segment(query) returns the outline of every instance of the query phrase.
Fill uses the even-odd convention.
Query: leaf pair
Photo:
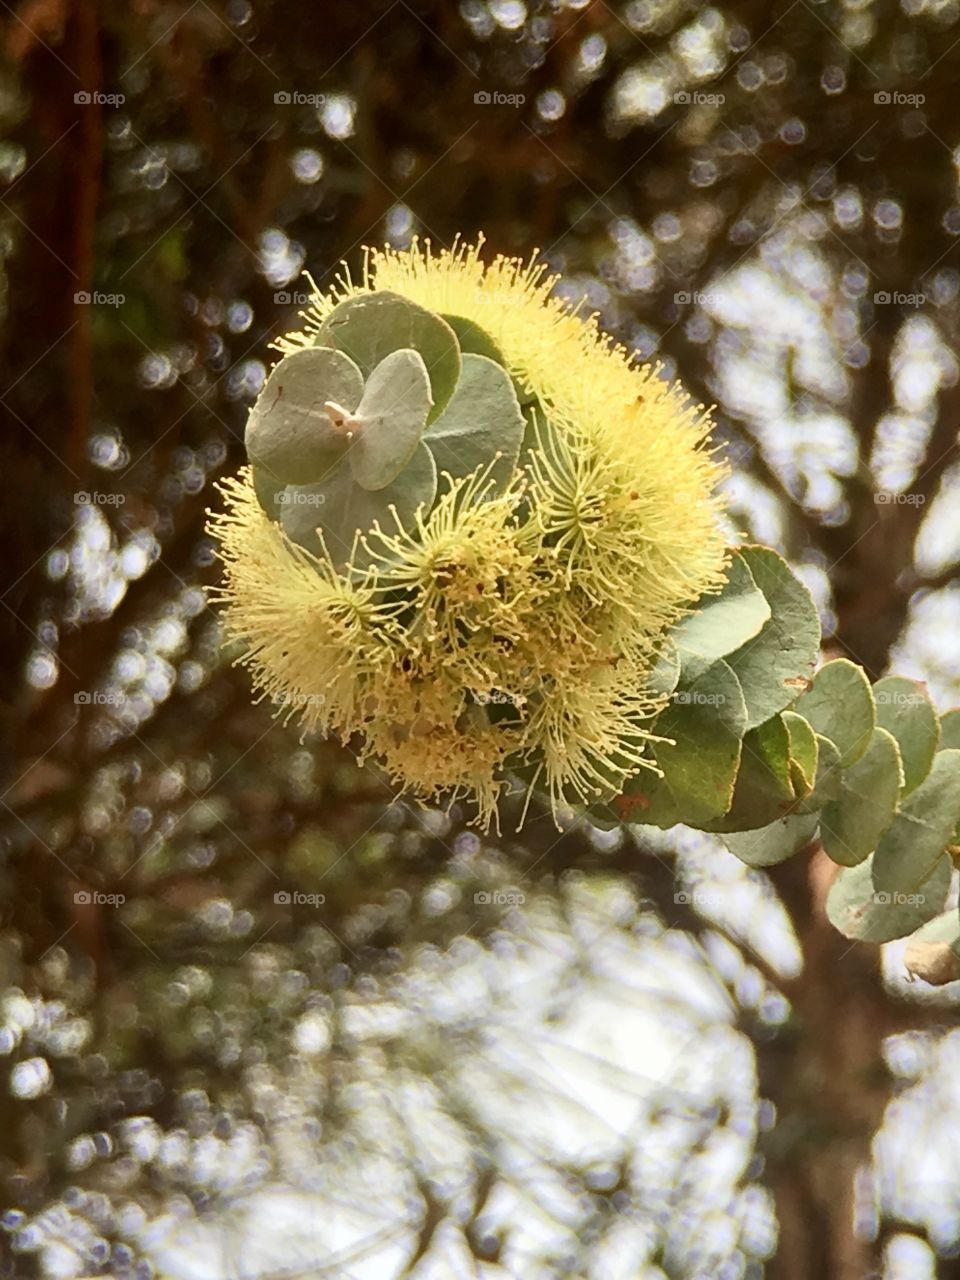
[[[370,491],[387,487],[410,460],[419,443],[433,402],[427,370],[420,353],[412,349],[394,350],[374,367],[365,383],[360,368],[343,352],[315,347],[291,354],[274,369],[248,419],[245,442],[251,463],[282,484],[307,485],[319,481],[341,458],[347,461],[356,484]]]
[[[654,744],[651,751],[663,775],[658,779],[646,771],[630,781],[615,808],[635,821],[665,827],[681,822],[704,829],[740,830],[760,827],[778,818],[811,788],[818,752],[810,734],[792,733],[780,715],[806,683],[819,651],[819,624],[811,596],[774,551],[760,547],[745,547],[734,553],[724,590],[701,601],[696,612],[674,630],[671,640],[679,660],[678,678],[668,706],[651,729],[672,742]],[[791,756],[791,736],[796,740],[798,757]]]
[[[418,508],[430,509],[436,497],[439,471],[457,479],[489,465],[493,484],[505,485],[517,463],[524,420],[509,374],[485,352],[500,353],[479,327],[451,316],[452,324],[399,296],[384,292],[347,299],[335,308],[317,334],[318,346],[290,354],[274,369],[249,417],[246,440],[259,502],[294,541],[317,554],[321,535],[334,564],[343,568],[354,553],[364,558],[357,536],[396,520],[409,527]]]

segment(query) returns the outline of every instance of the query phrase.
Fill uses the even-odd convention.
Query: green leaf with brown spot
[[[874,701],[869,682],[862,668],[844,658],[825,663],[815,674],[811,688],[799,697],[792,709],[806,719],[816,732],[830,739],[838,748],[842,762],[846,767],[859,759],[870,744],[876,721]]]
[[[785,561],[769,548],[746,546],[739,550],[757,585],[768,601],[772,615],[758,634],[725,658],[741,682],[747,707],[747,728],[755,728],[790,705],[808,682],[819,654],[820,628],[816,607],[808,590],[791,571]]]

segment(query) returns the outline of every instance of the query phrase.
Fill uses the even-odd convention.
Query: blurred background
[[[203,589],[218,577],[203,519],[219,478],[241,465],[243,422],[273,359],[268,341],[294,324],[307,268],[322,286],[363,244],[485,235],[489,253],[539,254],[618,339],[717,408],[717,441],[730,460],[730,531],[786,553],[816,596],[829,652],[926,680],[941,708],[960,700],[960,484],[956,340],[960,318],[960,6],[956,0],[756,0],[710,5],[670,0],[417,0],[313,6],[257,0],[5,0],[0,6],[0,241],[3,309],[0,672],[0,1276],[188,1280],[584,1277],[593,1280],[960,1276],[960,988],[905,982],[901,951],[849,945],[824,922],[819,867],[797,858],[763,875],[692,832],[557,830],[541,813],[520,835],[480,838],[458,812],[427,812],[395,802],[377,771],[274,720],[224,654]]]

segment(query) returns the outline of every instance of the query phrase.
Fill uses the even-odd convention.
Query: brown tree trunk
[[[781,1240],[769,1274],[777,1280],[857,1280],[881,1273],[883,1232],[875,1240],[857,1231],[854,1197],[856,1172],[869,1163],[871,1139],[881,1124],[891,1085],[881,1054],[885,1037],[943,1020],[943,1010],[928,1010],[891,997],[882,984],[879,948],[846,940],[828,922],[824,909],[825,894],[836,869],[816,845],[808,855],[801,855],[771,870],[781,899],[791,916],[803,955],[803,970],[797,978],[781,985],[794,1010],[790,1023],[774,1042],[758,1045],[761,1092],[777,1106],[776,1122],[766,1144],[769,1183],[776,1198]]]

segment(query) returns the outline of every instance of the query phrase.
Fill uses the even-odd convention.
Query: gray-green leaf
[[[846,866],[855,866],[868,857],[892,822],[896,812],[902,777],[899,750],[895,739],[886,729],[876,727],[867,750],[855,764],[842,772],[840,794],[837,800],[825,804],[821,816],[821,841],[825,851],[833,861]]]
[[[874,888],[883,892],[914,893],[943,857],[945,847],[951,838],[960,810],[960,751],[951,749],[937,753],[929,773],[910,796],[902,801],[900,810],[878,844],[873,859]]]
[[[909,795],[928,774],[940,739],[938,717],[923,684],[900,676],[889,676],[878,681],[874,687],[874,695],[877,711],[877,724],[891,732],[898,742],[904,774],[903,795]]]
[[[316,554],[321,550],[317,530],[322,530],[328,554],[337,568],[343,568],[349,560],[355,544],[355,535],[369,533],[377,523],[387,532],[395,531],[394,509],[401,524],[408,527],[418,507],[430,508],[436,495],[437,477],[432,455],[425,445],[420,444],[409,463],[390,485],[375,491],[367,490],[356,484],[347,460],[341,460],[318,484],[301,487],[290,486],[286,491],[281,520],[284,530],[292,540]],[[362,545],[357,541],[357,565],[366,563],[367,557]]]
[[[739,549],[756,583],[770,605],[771,615],[758,634],[725,658],[740,679],[747,707],[747,728],[754,728],[782,710],[792,702],[811,674],[819,653],[820,631],[818,615],[809,591],[795,576],[781,557],[769,548],[746,546]]]
[[[816,673],[811,688],[800,696],[792,709],[810,722],[815,731],[830,739],[838,747],[844,767],[850,765],[861,757],[871,742],[876,719],[873,696],[866,676],[862,669],[844,657],[827,663]]]
[[[483,355],[467,354],[463,356],[461,377],[455,392],[444,412],[427,430],[423,439],[433,453],[439,472],[447,472],[454,478],[470,475],[479,468],[495,462],[491,473],[502,488],[515,469],[525,426],[525,421],[510,377],[500,365]]]
[[[363,389],[363,378],[355,363],[341,352],[322,349],[305,349],[285,357],[272,371],[248,417],[245,440],[248,457],[266,485],[270,476],[280,485],[312,483],[322,476],[336,456],[346,450],[348,442],[344,434],[336,429],[325,405],[334,402],[351,412],[359,402]]]
[[[461,365],[460,348],[454,331],[441,317],[397,294],[386,290],[347,298],[336,306],[327,317],[318,331],[316,340],[319,346],[335,348],[348,354],[367,378],[384,358],[396,350],[411,348],[419,352],[429,373],[434,404],[427,421],[436,420],[453,394],[460,376]]]
[[[672,636],[685,666],[691,657],[713,661],[735,651],[758,634],[771,615],[770,605],[757,585],[743,557],[735,552],[731,559],[726,583],[719,593],[702,597],[694,613],[677,626]]]
[[[872,880],[873,858],[869,857],[856,867],[841,869],[827,895],[826,912],[831,922],[845,937],[871,943],[881,943],[909,935],[941,910],[949,891],[952,867],[948,858],[940,857],[925,880],[911,893],[876,891]]]
[[[379,490],[390,484],[411,459],[423,433],[432,401],[428,372],[420,354],[413,349],[400,349],[385,357],[371,373],[354,416],[357,422],[356,433],[348,453],[350,464],[355,480],[366,490]]]
[[[723,659],[716,661],[691,684],[676,690],[671,702],[655,723],[655,732],[674,740],[673,744],[657,742],[651,751],[664,774],[659,778],[644,770],[626,784],[618,806],[622,818],[665,828],[680,822],[698,826],[728,810],[740,760],[745,708],[738,681]]]
[[[751,867],[765,867],[775,865],[786,860],[805,846],[815,834],[818,824],[818,814],[813,813],[787,816],[756,830],[723,834],[720,838],[730,851],[742,861]]]

